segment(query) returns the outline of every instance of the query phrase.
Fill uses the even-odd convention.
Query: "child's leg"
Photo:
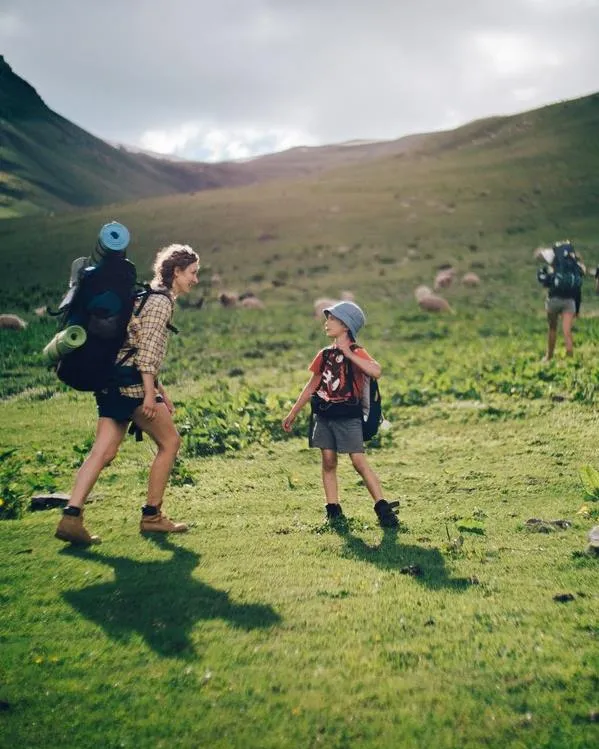
[[[353,466],[363,479],[370,494],[374,502],[376,502],[383,498],[383,494],[379,480],[377,476],[368,464],[365,453],[350,453],[350,458]]]
[[[322,461],[322,478],[325,495],[328,504],[339,504],[338,494],[337,469],[337,454],[335,450],[331,449],[321,449]]]

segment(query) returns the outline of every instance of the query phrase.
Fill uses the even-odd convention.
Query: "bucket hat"
[[[338,319],[346,325],[353,338],[356,339],[358,331],[362,328],[366,321],[365,315],[359,306],[353,302],[343,301],[323,310],[325,315],[332,315]]]

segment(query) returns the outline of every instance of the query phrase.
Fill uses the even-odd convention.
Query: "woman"
[[[61,540],[79,545],[88,545],[101,542],[99,538],[90,534],[83,524],[83,505],[103,469],[114,459],[132,421],[137,428],[145,432],[154,440],[158,449],[150,470],[146,503],[142,508],[140,528],[142,532],[185,532],[188,526],[168,519],[161,511],[164,492],[180,446],[180,438],[172,418],[173,406],[157,378],[166,352],[168,333],[175,300],[178,295],[188,293],[198,281],[199,257],[188,245],[173,244],[159,251],[154,262],[154,278],[151,285],[153,290],[139,306],[128,325],[126,341],[116,360],[123,363],[116,367],[116,385],[95,394],[99,415],[94,446],[77,474],[71,495],[55,534]]]

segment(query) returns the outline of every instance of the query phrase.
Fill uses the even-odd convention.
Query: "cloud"
[[[492,114],[508,113],[599,90],[599,2],[592,0],[456,0],[403,0],[402,4],[381,0],[212,0],[104,0],[99,4],[74,0],[4,0],[0,18],[0,47],[15,71],[29,81],[51,107],[101,137],[131,144],[151,144],[170,153],[196,158],[233,158],[235,154],[256,154],[264,148],[285,148],[287,144],[336,142],[358,138],[394,138],[413,132],[434,130]]]

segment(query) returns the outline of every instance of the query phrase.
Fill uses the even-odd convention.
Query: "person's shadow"
[[[384,528],[380,544],[370,546],[362,539],[352,533],[349,523],[332,525],[333,530],[344,540],[345,545],[342,552],[346,557],[368,562],[386,570],[394,570],[413,577],[421,583],[431,589],[449,589],[458,592],[467,589],[472,583],[468,578],[451,578],[446,569],[444,557],[438,549],[398,543],[398,534],[402,528]]]
[[[196,655],[190,636],[191,630],[199,620],[222,619],[241,629],[268,628],[280,622],[280,617],[271,606],[262,604],[239,604],[231,601],[227,593],[211,587],[192,576],[200,557],[197,553],[174,544],[167,538],[149,537],[158,546],[174,553],[169,560],[143,562],[120,556],[114,556],[69,546],[60,553],[111,566],[115,573],[115,581],[64,591],[63,596],[68,603],[85,617],[99,624],[108,636],[116,640],[128,641],[134,633],[140,635],[150,647],[161,656],[186,658]]]

